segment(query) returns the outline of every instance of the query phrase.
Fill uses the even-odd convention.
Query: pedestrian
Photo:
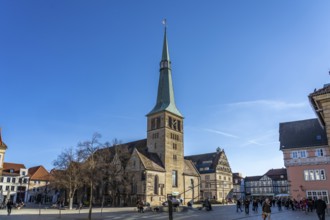
[[[258,213],[258,201],[255,199],[254,198],[252,205],[253,205],[253,209],[254,213]]]
[[[327,207],[327,205],[325,201],[323,200],[321,196],[320,195],[315,203],[316,212],[318,216],[319,220],[325,220],[325,211]]]
[[[247,214],[249,214],[249,208],[250,202],[247,198],[244,202],[245,212]]]
[[[277,201],[278,211],[282,211],[282,202],[280,198],[279,197]]]
[[[144,213],[144,207],[143,209],[144,204],[143,200],[140,200],[138,204],[138,208],[140,213]]]
[[[241,204],[241,202],[238,198],[237,202],[236,206],[237,204],[237,213],[239,209],[242,213]]]
[[[11,212],[13,204],[11,200],[9,199],[7,202],[6,207],[7,205],[7,209],[8,217],[11,213]]]
[[[262,214],[263,220],[266,220],[268,216],[268,220],[270,220],[271,210],[271,203],[267,197],[264,203],[263,202],[262,210]]]

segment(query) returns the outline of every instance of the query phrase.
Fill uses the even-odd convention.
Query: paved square
[[[13,209],[12,214],[13,215],[7,216],[6,209],[0,210],[0,219],[21,220],[56,220],[60,219],[69,220],[86,220],[88,211],[87,209],[83,209],[79,214],[79,210],[67,210],[47,209],[25,208],[20,210]],[[250,210],[250,214],[246,215],[244,212],[236,213],[236,206],[232,205],[227,206],[213,206],[213,211],[207,211],[195,209],[195,208],[186,212],[174,213],[174,220],[181,220],[185,219],[190,220],[209,219],[213,220],[217,219],[226,220],[238,220],[242,219],[251,220],[262,220],[259,207],[259,213],[255,213]],[[168,219],[168,213],[155,213],[147,210],[145,213],[137,213],[133,207],[125,207],[123,208],[104,208],[101,215],[101,208],[94,208],[92,218],[94,220],[105,220],[109,219],[118,220],[124,220],[143,219],[164,220]],[[284,210],[280,212],[276,208],[272,208],[271,220],[291,220],[295,219],[304,220],[316,220],[317,217],[316,213],[306,213],[302,211],[298,211]],[[325,217],[330,219],[329,214]]]

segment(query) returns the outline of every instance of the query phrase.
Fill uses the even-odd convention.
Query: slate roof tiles
[[[296,121],[290,122],[280,123],[279,133],[280,150],[287,149],[306,147],[320,146],[327,145],[328,142],[326,132],[320,124],[318,119],[309,119],[307,120]]]

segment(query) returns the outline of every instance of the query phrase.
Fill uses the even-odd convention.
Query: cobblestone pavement
[[[25,209],[17,210],[13,209],[12,214],[7,216],[6,210],[0,210],[0,220],[6,219],[11,220],[56,220],[60,219],[67,220],[86,220],[88,211],[87,209],[83,209],[79,214],[79,210],[63,210],[51,209],[23,208]],[[226,206],[213,206],[213,211],[208,211],[193,209],[186,212],[177,213],[173,213],[173,220],[201,220],[205,219],[212,220],[218,219],[225,220],[261,220],[261,213],[253,213],[250,209],[250,214],[246,215],[244,212],[236,213],[236,207],[232,205]],[[164,220],[168,219],[168,213],[155,213],[147,210],[145,213],[137,213],[133,207],[126,207],[124,208],[104,208],[102,214],[100,208],[93,208],[92,220],[106,220],[110,219],[117,220],[150,219],[155,220]],[[274,220],[292,220],[296,219],[303,220],[316,220],[317,217],[316,213],[307,213],[299,211],[284,210],[280,212],[273,207],[271,219]],[[330,214],[326,215],[326,219],[330,219]]]

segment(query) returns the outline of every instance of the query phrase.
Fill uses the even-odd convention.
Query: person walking
[[[318,216],[319,220],[325,220],[325,211],[327,207],[327,205],[325,201],[323,200],[321,196],[319,196],[317,201],[315,203],[316,212]]]
[[[11,212],[13,204],[11,200],[9,199],[7,202],[6,207],[7,205],[7,209],[8,217],[11,213]]]
[[[253,209],[254,213],[258,213],[258,201],[255,199],[254,198],[252,205],[253,205]]]
[[[277,201],[278,211],[282,211],[282,202],[280,198],[279,197]]]
[[[236,206],[237,204],[237,208],[236,211],[237,209],[237,213],[239,209],[241,213],[242,211],[241,206],[241,202],[238,198],[237,202]]]
[[[270,220],[271,212],[271,203],[267,197],[264,203],[263,202],[262,210],[262,214],[263,220],[266,220],[268,216],[268,220]]]
[[[247,214],[249,214],[249,208],[250,202],[247,198],[244,202],[245,212]]]

